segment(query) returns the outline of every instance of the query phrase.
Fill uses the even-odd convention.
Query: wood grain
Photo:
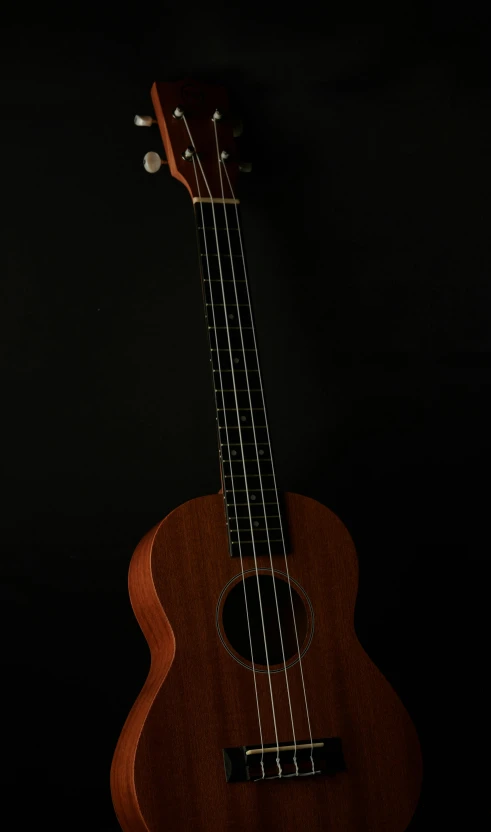
[[[144,687],[125,723],[113,760],[111,783],[113,802],[124,832],[167,832],[225,830],[281,830],[299,828],[337,832],[404,832],[415,810],[421,789],[422,765],[419,741],[413,724],[395,692],[361,647],[354,629],[354,610],[358,580],[357,558],[352,539],[338,517],[317,501],[295,494],[284,495],[292,548],[287,560],[291,576],[303,586],[315,610],[315,635],[303,661],[313,737],[341,736],[347,770],[333,777],[226,784],[221,748],[260,743],[252,672],[234,661],[219,640],[215,622],[216,603],[225,584],[240,571],[240,562],[229,557],[222,496],[212,495],[192,500],[176,509],[141,541],[131,561],[129,581],[132,606],[152,652],[151,669]],[[293,739],[283,672],[272,677],[280,742]],[[298,663],[288,672],[297,738],[309,737]],[[275,740],[266,674],[257,676],[265,743]],[[284,558],[274,558],[275,569],[284,570]],[[269,567],[269,558],[261,557],[259,566]]]

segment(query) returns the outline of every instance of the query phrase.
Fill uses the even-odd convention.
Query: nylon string
[[[288,565],[282,520],[280,512],[280,531],[283,547],[284,556],[290,599],[301,678],[311,747],[310,757],[312,768],[312,774],[316,773],[313,757],[313,741],[304,675],[295,613],[294,609],[292,589]],[[251,304],[247,276],[244,251],[240,227],[237,204],[234,203],[244,272],[246,279],[245,284],[249,306],[251,309]],[[271,465],[273,477],[273,483],[277,501],[278,495],[273,462],[272,458],[268,422],[266,417],[265,422],[268,442],[270,449]],[[220,180],[222,165],[224,169],[232,198],[235,197],[226,166],[219,155],[220,163]],[[260,371],[258,374],[264,413],[266,413],[264,393]],[[286,663],[285,664],[285,677],[288,691],[291,719],[293,729],[293,719],[287,674]],[[259,360],[254,326],[252,332],[259,370]],[[294,732],[294,744],[295,748],[294,759],[297,775],[299,774],[296,756],[296,741]],[[267,530],[268,546],[270,554],[271,568],[273,573],[271,549],[269,538],[269,530]],[[275,583],[273,578],[273,585],[275,589],[275,597],[279,621],[279,614]],[[283,641],[280,628],[281,643],[284,661]],[[215,137],[218,144],[216,124],[215,121]],[[250,383],[247,378],[248,389]],[[258,464],[260,478],[260,464]],[[238,306],[239,316],[240,321],[240,310]],[[222,186],[222,198],[223,196],[223,184]],[[228,233],[228,221],[227,223],[227,235]],[[252,404],[250,399],[251,409]]]
[[[248,605],[243,558],[240,539],[240,534],[238,534],[240,561],[249,641],[259,728],[261,749],[261,758],[260,763],[263,780],[265,776],[264,765],[264,744],[258,692]],[[263,635],[266,655],[271,701],[275,731],[276,744],[279,745],[276,727],[276,719],[270,673],[266,636],[259,584],[259,575],[257,567],[257,560],[255,560]],[[233,370],[232,351],[227,317],[225,313],[230,360],[237,412],[237,420],[239,427],[240,446],[243,454],[242,434],[241,430],[235,381],[235,375]],[[226,310],[226,303],[216,221],[213,201],[211,202],[214,227],[224,308]],[[211,280],[209,264],[207,241],[203,210],[203,203],[200,203],[205,249],[205,257],[207,265],[208,276]],[[226,436],[230,459],[230,467],[232,471],[227,416],[224,408],[224,417]],[[214,302],[212,290],[210,283],[210,297],[213,321],[213,325],[216,333]],[[192,157],[198,192],[198,197],[201,198],[198,174],[195,161],[195,156]],[[211,198],[212,196],[199,157],[197,157],[205,185]],[[219,349],[217,355],[221,390],[223,391],[223,382]],[[237,521],[237,505],[234,482],[232,476],[232,493]],[[192,145],[194,146],[192,136],[184,115],[183,120],[186,126]],[[249,516],[251,514],[250,504],[248,499]],[[252,516],[250,519],[252,528]]]
[[[248,373],[246,372],[246,382],[247,386],[256,457],[258,461],[258,469],[260,489],[264,511],[266,533],[278,624],[286,687],[293,736],[295,773],[298,777],[297,749],[296,736],[286,661],[281,620],[278,602],[270,538],[270,532],[266,518],[266,507],[261,471],[260,459],[253,413],[249,379]],[[245,352],[240,309],[238,300],[237,285],[235,278],[235,270],[230,237],[227,212],[224,207],[226,228],[232,269],[239,322],[239,328],[245,364]],[[219,170],[222,198],[225,199],[222,172],[222,167],[226,167],[221,158],[218,141],[217,122],[213,119],[215,134],[216,149],[219,165]],[[243,270],[246,278],[245,261],[241,244]],[[281,777],[281,768],[279,754],[276,760]],[[240,226],[238,218],[238,211],[236,211],[238,229],[240,238]],[[243,462],[244,472],[247,478],[244,455]],[[256,358],[258,362],[258,350],[255,342]],[[278,499],[275,482],[274,482],[276,497]],[[271,446],[270,444],[270,457],[272,462]],[[253,539],[253,531],[251,525],[251,536]],[[251,308],[249,297],[249,308]]]

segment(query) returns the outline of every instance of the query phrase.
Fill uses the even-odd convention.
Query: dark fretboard
[[[230,203],[195,202],[195,209],[205,308],[211,354],[211,363],[215,396],[224,500],[231,556],[258,554],[282,554],[288,549],[281,497],[277,492],[273,464],[246,271],[245,261],[239,223],[238,205]]]

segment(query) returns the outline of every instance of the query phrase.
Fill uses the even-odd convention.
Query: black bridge
[[[342,748],[341,738],[336,737],[296,741],[296,766],[295,762],[295,743],[264,744],[264,754],[261,746],[242,746],[223,749],[226,782],[255,782],[268,779],[292,779],[298,776],[321,775],[333,775],[346,769]]]

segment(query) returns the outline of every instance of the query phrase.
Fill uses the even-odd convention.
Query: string
[[[238,543],[249,642],[259,728],[261,749],[261,758],[260,763],[263,779],[265,778],[264,761],[264,744],[255,666],[245,576],[240,534],[238,534]],[[233,370],[232,351],[226,310],[227,308],[225,296],[217,229],[213,202],[211,202],[214,228],[216,240],[218,260],[229,347],[230,363],[236,403],[241,450],[243,455],[243,448],[234,371]],[[278,746],[278,737],[276,729],[276,719],[269,667],[264,620],[262,608],[259,584],[259,575],[256,562],[256,569],[263,635],[268,666],[269,683],[276,741]],[[198,172],[196,168],[195,154],[192,158],[195,175],[202,220],[205,255],[209,280],[211,280],[204,216],[199,185]],[[226,409],[223,409],[227,444],[229,451],[230,470],[232,471],[232,466]],[[217,347],[217,357],[221,391],[223,396],[223,383],[220,353]],[[216,333],[214,300],[210,282],[210,298],[213,322],[213,326]],[[234,482],[232,476],[232,493],[236,519],[238,524],[237,505]],[[199,157],[197,157],[205,185],[212,200],[211,193]],[[194,143],[184,115],[183,120],[186,126],[191,142]],[[220,451],[223,465],[223,456],[220,443]],[[249,514],[251,514],[250,505],[248,502]],[[218,347],[218,338],[216,342]]]
[[[286,553],[285,539],[283,530],[282,521],[280,515],[280,531],[283,548],[287,578],[288,583],[298,657],[308,726],[311,748],[310,758],[312,766],[312,774],[315,774],[315,766],[313,756],[313,740],[311,726],[301,654],[298,633],[296,618],[294,609],[292,589]],[[235,202],[235,211],[243,264],[244,272],[246,279],[245,285],[249,304],[250,306],[250,299],[243,246],[239,220],[237,204]],[[221,175],[222,164],[225,171],[232,196],[235,200],[235,196],[226,166],[220,158],[220,179]],[[272,455],[270,451],[270,457],[273,479],[273,483],[277,501],[278,501],[278,495]],[[285,677],[288,693],[292,726],[294,732],[293,720],[286,665],[285,662]],[[258,374],[264,414],[266,414],[264,393],[260,372]],[[266,521],[267,536],[272,572],[273,568],[268,526]],[[259,370],[259,362],[257,346],[254,327],[252,331],[258,364]],[[297,775],[299,774],[296,756],[296,742],[294,733],[294,744],[295,748],[294,757],[294,761]],[[271,450],[268,422],[266,417],[265,422],[268,442]],[[279,620],[279,614],[274,577],[273,578],[273,585],[275,589],[275,596],[278,615]],[[280,627],[281,644],[283,653],[283,659],[285,660],[283,648],[283,641]],[[258,462],[259,476],[260,474],[260,462]],[[217,135],[216,126],[215,122],[215,135]],[[262,482],[260,478],[261,486],[262,488]]]
[[[286,661],[281,620],[280,616],[272,556],[270,533],[266,516],[265,501],[255,424],[252,407],[252,401],[248,373],[246,373],[246,382],[247,386],[256,457],[258,461],[259,484],[264,508],[265,526],[275,601],[284,671],[287,694],[293,737],[294,752],[293,759],[297,775],[298,773],[296,736]],[[239,321],[239,328],[243,353],[245,363],[245,353],[240,308],[238,304],[237,285],[235,281],[235,273],[227,214],[225,209],[225,219],[235,291]],[[214,124],[216,148],[219,164],[219,170],[222,198],[225,199],[222,173],[222,167],[226,167],[220,155],[216,120],[213,118]],[[276,760],[281,777],[279,752]],[[254,544],[254,532],[251,524],[251,536]],[[247,480],[244,456],[243,458],[244,473]],[[237,211],[237,227],[240,231]],[[244,271],[245,275],[245,262],[242,256]],[[258,356],[256,347],[256,358]]]

